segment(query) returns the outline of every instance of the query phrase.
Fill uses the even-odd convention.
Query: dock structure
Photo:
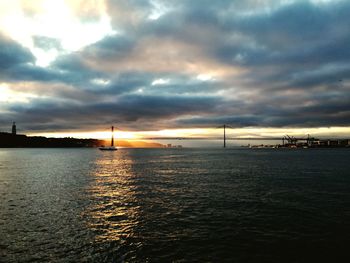
[[[307,137],[296,137],[285,135],[282,139],[282,146],[285,147],[292,147],[290,148],[297,147],[309,147],[313,148],[320,147],[345,147],[350,146],[350,139],[320,139],[312,137],[311,138],[309,134]]]

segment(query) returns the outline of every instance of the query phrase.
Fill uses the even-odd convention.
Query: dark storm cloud
[[[64,77],[62,73],[52,68],[44,68],[35,66],[35,58],[29,49],[23,47],[14,41],[0,34],[0,75],[2,81],[16,82],[21,81],[64,81]]]
[[[58,82],[69,84],[72,85],[76,85],[77,89],[90,89],[92,84],[91,85],[91,80],[98,78],[105,78],[110,75],[100,70],[95,70],[90,67],[84,62],[84,58],[82,56],[80,51],[71,54],[62,56],[55,60],[52,64],[49,69],[60,73]]]
[[[255,41],[258,51],[260,48],[261,55],[257,57],[254,53],[249,57],[249,49],[246,54],[245,59],[246,64],[258,65],[265,64],[283,65],[294,66],[302,64],[306,67],[311,65],[316,66],[323,63],[347,61],[350,54],[347,47],[350,42],[347,26],[350,22],[350,18],[347,13],[350,9],[350,3],[344,2],[330,6],[319,6],[306,2],[299,2],[299,3],[286,6],[270,14],[260,15],[253,17],[244,18],[237,21],[232,26],[248,36]]]
[[[259,126],[261,119],[257,116],[222,116],[218,117],[214,116],[210,116],[206,117],[198,117],[181,119],[177,121],[178,125],[189,125],[199,127],[209,127],[213,128],[216,126],[220,126],[224,124],[229,124],[233,125],[237,127],[255,126]]]
[[[93,58],[97,56],[101,59],[106,59],[104,60],[113,59],[117,59],[126,56],[130,53],[134,47],[136,42],[135,39],[129,38],[126,36],[113,35],[115,36],[109,36],[103,39],[97,43],[89,46],[84,50],[85,55],[89,57]]]
[[[8,70],[4,71],[6,74],[5,78],[10,81],[37,81],[41,82],[52,81],[60,81],[62,78],[62,74],[54,70],[39,67],[35,66],[32,64],[21,64]]]
[[[198,44],[216,59],[233,66],[237,65],[247,67],[253,71],[255,67],[274,66],[276,70],[275,76],[280,72],[280,67],[288,72],[281,71],[287,77],[299,70],[309,70],[327,63],[339,63],[348,61],[350,38],[348,31],[350,3],[343,1],[327,5],[317,5],[307,1],[299,1],[293,4],[288,4],[269,12],[260,12],[242,16],[236,9],[242,7],[244,11],[254,1],[249,1],[245,4],[239,4],[239,1],[221,1],[209,4],[203,4],[203,1],[180,2],[176,4],[174,10],[154,21],[148,20],[128,34],[147,35],[155,34],[158,38],[171,37],[188,42],[192,41]],[[215,31],[220,33],[220,38],[212,42],[211,34],[215,35]]]
[[[107,75],[103,72],[94,70],[90,68],[82,62],[82,59],[78,52],[73,53],[59,57],[50,67],[40,67],[35,65],[35,58],[29,49],[23,47],[14,41],[1,34],[0,35],[0,73],[1,79],[11,82],[26,81],[49,82],[57,82],[69,84],[76,84],[78,89],[82,86],[86,86],[87,81],[94,78],[102,78]],[[39,47],[45,49],[55,48],[60,49],[60,44],[56,39],[36,36],[38,37],[34,37],[34,44]]]
[[[220,115],[220,111],[219,107],[212,111],[211,115],[187,118],[181,118],[177,120],[177,124],[182,126],[187,125],[199,127],[213,127],[222,124],[229,124],[235,127],[245,127],[249,126],[260,127],[308,127],[331,126],[347,126],[350,115],[350,95],[343,96],[345,94],[334,92],[329,92],[328,94],[320,95],[316,94],[307,98],[308,104],[304,105],[286,105],[279,107],[263,104],[247,104],[237,103],[235,107],[231,107],[225,103],[224,108],[230,108],[231,115]],[[246,114],[248,112],[251,114]]]
[[[3,71],[9,71],[23,64],[29,63],[33,63],[34,61],[34,57],[29,50],[25,48],[1,34],[0,35],[0,68],[2,72],[3,75]]]
[[[116,74],[114,75],[112,80],[110,84],[106,85],[104,89],[105,94],[116,95],[128,93],[133,91],[134,92],[141,88],[146,86],[149,85],[153,78],[153,76],[148,74],[137,72],[122,72],[124,73]],[[98,93],[98,89],[94,91]]]
[[[35,58],[30,51],[12,40],[0,34],[0,76],[2,81],[16,82],[25,80],[30,81],[34,80],[37,81],[49,81],[53,80],[56,81],[61,78],[60,74],[54,70],[46,69],[40,67],[34,66]]]
[[[163,126],[164,128],[173,126],[171,119],[184,114],[199,114],[208,109],[214,109],[221,101],[220,97],[200,96],[173,96],[175,97],[159,96],[126,95],[118,97],[113,101],[104,102],[93,102],[81,104],[54,100],[48,100],[38,99],[30,105],[16,104],[8,108],[10,118],[18,120],[23,128],[29,129],[33,129],[33,123],[42,123],[41,128],[50,129],[57,128],[57,123],[61,124],[61,129],[93,128],[95,126],[105,125],[111,122],[117,123],[119,127],[134,129],[145,128],[150,129],[153,127]]]

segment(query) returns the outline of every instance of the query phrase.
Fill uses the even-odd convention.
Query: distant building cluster
[[[283,137],[282,140],[283,144],[282,145],[283,147],[296,148],[304,147],[305,148],[309,148],[328,147],[349,147],[350,145],[350,140],[348,139],[320,139],[314,138],[309,136],[305,138],[296,138],[292,136],[293,137],[287,135],[287,136]]]
[[[319,139],[313,138],[308,136],[307,138],[298,138],[287,136],[286,136],[282,138],[282,144],[274,145],[263,145],[265,144],[257,145],[248,145],[249,148],[346,148],[350,147],[350,139]]]
[[[168,144],[164,146],[167,148],[182,148],[182,145],[176,145]]]

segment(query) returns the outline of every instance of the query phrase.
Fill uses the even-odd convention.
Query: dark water
[[[103,152],[93,149],[0,149],[0,262],[260,262],[349,262],[350,224],[350,149],[307,149],[301,150],[251,149],[123,149],[117,152]]]

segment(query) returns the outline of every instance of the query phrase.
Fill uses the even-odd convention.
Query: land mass
[[[109,141],[94,139],[90,139],[70,138],[72,137],[64,138],[50,138],[39,136],[35,136],[17,135],[9,133],[0,132],[0,148],[62,148],[85,147],[99,147],[105,145],[109,145]],[[140,148],[163,148],[164,145],[157,143],[141,141],[132,141],[122,140],[117,142],[117,147]]]

